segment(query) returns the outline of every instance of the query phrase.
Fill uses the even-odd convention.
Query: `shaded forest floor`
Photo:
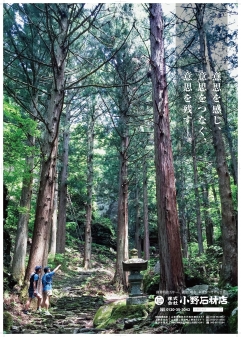
[[[100,306],[115,301],[128,297],[127,293],[122,292],[117,293],[114,286],[111,284],[114,274],[114,266],[115,256],[113,252],[104,249],[100,246],[95,245],[93,249],[92,259],[93,263],[91,269],[87,271],[82,268],[83,256],[83,247],[81,246],[79,250],[67,247],[65,257],[57,256],[51,266],[54,268],[57,264],[62,263],[62,267],[55,275],[53,281],[53,295],[51,299],[51,303],[50,312],[52,316],[36,313],[36,301],[32,301],[30,315],[23,314],[23,309],[26,299],[21,299],[20,290],[15,287],[12,292],[5,292],[4,297],[4,310],[11,314],[13,320],[11,330],[8,332],[15,334],[80,334],[84,333],[121,334],[145,333],[149,334],[166,333],[180,333],[180,326],[161,326],[152,327],[150,323],[144,323],[140,328],[138,325],[131,329],[123,329],[118,325],[108,330],[97,329],[93,327],[93,317]]]

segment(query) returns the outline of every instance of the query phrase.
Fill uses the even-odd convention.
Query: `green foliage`
[[[10,234],[14,236],[17,225],[19,212],[24,212],[24,209],[19,209],[19,203],[22,187],[22,181],[28,179],[33,172],[30,172],[25,160],[29,156],[38,154],[36,149],[28,143],[28,138],[31,136],[38,136],[37,122],[35,121],[27,115],[22,113],[19,107],[10,100],[5,97],[3,106],[4,110],[4,121],[3,125],[4,141],[4,149],[3,153],[4,167],[3,177],[9,193],[8,214],[6,225],[9,230]],[[32,215],[35,209],[34,204],[34,197],[33,200],[33,205],[31,212]],[[31,234],[31,225],[30,227],[30,236]],[[29,223],[33,223],[31,219]]]
[[[92,252],[95,254],[96,258],[96,262],[107,264],[114,261],[116,257],[116,252],[108,247],[107,247],[104,245],[92,243]]]
[[[116,247],[116,234],[112,223],[110,219],[103,217],[96,217],[92,216],[94,217],[92,224],[92,231],[93,243],[96,243],[104,245],[114,248]],[[66,225],[66,244],[70,247],[74,245],[78,242],[80,238],[84,239],[85,226],[85,222],[80,228],[76,222],[67,222]]]
[[[78,224],[75,223],[77,222],[66,222],[66,245],[70,247],[77,245],[76,244],[76,240],[80,239],[79,238]]]
[[[238,312],[234,313],[236,314],[231,315],[228,319],[229,332],[233,334],[237,334],[238,330]]]
[[[234,203],[235,210],[236,208],[237,210],[237,202],[238,190],[238,186],[233,184],[231,184],[231,190]]]
[[[3,315],[3,327],[6,332],[10,332],[9,331],[13,324],[13,320],[12,315],[8,312],[4,312]]]
[[[148,263],[148,269],[142,272],[143,276],[143,292],[149,294],[154,295],[156,294],[155,289],[158,289],[159,287],[160,280],[160,276],[159,274],[155,274],[154,269],[154,267],[158,260],[151,258],[149,262]]]
[[[15,183],[19,181],[22,177],[25,166],[25,158],[30,155],[34,155],[34,150],[32,146],[28,145],[27,142],[29,136],[37,136],[37,122],[28,116],[22,114],[18,106],[5,100],[3,105],[4,111],[4,126],[3,130],[4,134],[4,164],[5,162],[4,178],[7,179],[7,183]]]
[[[110,219],[105,217],[95,217],[94,221],[92,222],[95,223],[101,224],[102,227],[108,228],[112,236],[115,237],[115,232],[113,228],[113,225]]]
[[[68,268],[67,261],[65,254],[63,254],[58,253],[53,256],[54,255],[49,255],[48,260],[48,267],[49,265],[52,270],[60,264],[61,264],[61,270],[65,271],[63,272],[68,272]]]
[[[236,300],[237,300],[238,294],[238,286],[233,287],[229,285],[228,285],[224,288],[227,290],[228,290],[229,295],[229,299]]]
[[[193,278],[202,279],[204,283],[211,284],[216,283],[219,279],[220,263],[220,259],[222,256],[222,247],[213,245],[207,248],[206,253],[199,256],[196,254],[194,254],[188,258],[183,258],[184,270],[185,273],[188,277]]]
[[[200,276],[200,270],[201,268],[204,273],[204,269],[206,265],[207,259],[206,261],[206,256],[207,255],[203,254],[200,256],[194,256],[187,259],[185,257],[183,260],[184,266],[184,270],[187,275],[192,278],[195,278]],[[202,272],[202,276],[203,274]]]
[[[238,323],[238,286],[232,287],[232,286],[228,284],[223,288],[228,291],[228,302],[225,306],[224,304],[224,313],[228,318],[228,322],[229,332],[232,333],[237,333]]]

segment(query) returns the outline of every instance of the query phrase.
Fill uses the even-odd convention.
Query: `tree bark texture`
[[[207,106],[209,111],[212,134],[216,160],[216,166],[219,183],[219,190],[221,203],[222,223],[221,228],[222,236],[223,258],[221,277],[221,284],[229,283],[233,286],[237,286],[237,235],[236,218],[233,205],[232,194],[230,184],[230,177],[226,161],[225,147],[220,126],[216,121],[213,111],[213,107],[215,104],[213,100],[213,83],[211,73],[210,60],[209,60],[206,37],[203,20],[204,20],[204,16],[205,4],[196,4],[196,18],[198,31],[199,35],[201,56],[203,61],[203,71],[207,74],[206,87]]]
[[[188,258],[188,238],[187,217],[186,202],[185,198],[186,178],[185,176],[183,158],[184,158],[183,153],[183,137],[182,137],[179,149],[180,156],[179,154],[180,162],[180,168],[178,171],[177,169],[176,178],[179,187],[177,192],[178,198],[177,198],[179,213],[180,235],[181,239],[182,255],[184,258]]]
[[[207,181],[205,181],[205,183],[202,188],[203,197],[204,215],[205,220],[206,236],[207,245],[208,247],[214,244],[213,233],[213,223],[211,218],[209,214],[209,187]]]
[[[138,253],[138,257],[141,258],[141,244],[140,229],[141,225],[140,210],[139,191],[139,189],[137,177],[137,167],[136,169],[136,190],[135,207],[136,213],[135,230],[135,248],[137,249]]]
[[[123,269],[122,261],[128,259],[128,150],[129,142],[127,122],[128,103],[127,96],[127,88],[125,84],[122,93],[122,99],[120,115],[121,144],[120,159],[119,184],[118,206],[117,225],[117,250],[116,265],[116,269],[113,281],[115,283],[117,290],[123,289],[127,291],[127,286],[128,282],[127,277],[127,272],[124,272]]]
[[[57,234],[56,241],[56,253],[65,253],[66,233],[66,218],[67,196],[67,189],[68,167],[69,141],[70,123],[70,107],[69,103],[66,107],[65,121],[65,125],[63,137],[63,144],[62,161],[62,165],[60,175],[59,197],[58,214]]]
[[[146,157],[143,164],[143,216],[144,236],[144,249],[143,247],[144,253],[144,258],[145,260],[149,260],[150,258],[150,250],[149,231],[148,211],[148,196],[147,177],[147,164]]]
[[[127,233],[128,229],[127,225],[128,217],[128,202],[127,197],[128,191],[127,168],[126,152],[122,152],[120,155],[120,163],[119,186],[118,210],[117,239],[117,251],[116,270],[114,280],[117,289],[127,289],[127,281],[126,274],[123,270],[122,261],[128,259],[128,255],[126,253],[126,244],[128,247]],[[126,142],[128,140],[124,137],[123,142],[124,147],[126,147]]]
[[[90,115],[90,119],[88,123],[88,142],[87,165],[87,191],[86,214],[85,234],[84,257],[84,268],[87,269],[91,268],[91,253],[92,237],[91,233],[92,215],[92,205],[93,199],[92,201],[93,191],[93,158],[94,136],[94,125],[95,121],[94,112]]]
[[[198,247],[199,255],[203,254],[204,250],[203,246],[202,229],[201,214],[200,203],[200,199],[198,187],[198,175],[196,149],[196,137],[194,129],[194,120],[193,115],[192,113],[191,126],[191,134],[192,140],[191,147],[193,163],[193,167],[194,187],[195,196],[196,222],[197,233],[198,243]]]
[[[53,256],[55,256],[56,252],[57,231],[58,213],[58,180],[56,176],[55,190],[53,208],[53,212],[51,226],[51,235],[49,253]]]
[[[25,281],[28,281],[31,273],[34,269],[36,265],[46,266],[47,262],[51,224],[51,220],[53,211],[54,187],[55,187],[57,156],[59,124],[64,100],[65,63],[65,61],[67,54],[67,47],[68,11],[67,4],[62,4],[58,8],[59,22],[58,20],[59,30],[57,37],[57,41],[53,40],[53,43],[57,43],[53,46],[52,55],[53,85],[49,96],[46,120],[46,131],[42,150],[43,156],[40,179],[40,185],[38,193],[35,218],[33,236],[28,265],[25,276]],[[51,35],[49,39],[53,39]]]
[[[158,221],[158,233],[160,261],[160,289],[170,291],[179,291],[183,288],[184,283],[182,257],[176,198],[176,193],[173,160],[170,132],[167,89],[164,55],[164,45],[163,30],[164,30],[162,9],[160,3],[150,3],[150,17],[151,67],[153,95],[154,129],[155,156],[156,176],[157,209]]]
[[[8,214],[8,201],[9,203],[8,194],[8,190],[5,184],[3,184],[3,262],[4,268],[8,268],[7,269],[10,267],[11,259],[11,255],[12,241],[9,232],[6,228],[6,221]]]

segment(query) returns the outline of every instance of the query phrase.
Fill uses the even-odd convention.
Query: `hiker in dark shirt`
[[[38,291],[38,285],[39,275],[41,274],[42,268],[41,266],[36,266],[35,269],[35,273],[32,274],[30,278],[30,285],[28,289],[29,298],[28,299],[25,305],[24,313],[27,314],[29,314],[29,309],[32,299],[36,297],[37,299],[37,312],[41,312],[41,308],[42,298],[41,294]]]

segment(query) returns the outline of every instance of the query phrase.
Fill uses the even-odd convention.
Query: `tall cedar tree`
[[[68,40],[68,9],[67,4],[61,4],[56,6],[58,17],[58,33],[56,39],[52,36],[50,29],[49,32],[50,39],[55,46],[52,49],[52,59],[53,81],[52,88],[49,94],[48,106],[47,111],[48,127],[46,131],[44,147],[43,146],[44,156],[41,167],[41,173],[40,184],[37,201],[33,237],[27,270],[26,271],[25,280],[28,280],[30,274],[36,265],[46,265],[47,259],[53,206],[57,155],[58,138],[59,122],[64,100],[65,65],[68,50],[67,46]],[[48,7],[46,3],[46,20],[49,20],[50,13],[47,12]]]
[[[70,132],[70,104],[67,104],[65,112],[65,122],[63,138],[62,160],[62,164],[60,174],[59,193],[58,216],[58,220],[56,240],[56,253],[65,253],[66,233],[66,226],[67,192],[67,188],[68,166],[69,144]]]
[[[174,171],[172,150],[170,132],[167,88],[164,53],[164,31],[163,16],[161,4],[154,3],[150,5],[150,20],[151,64],[152,89],[153,95],[154,129],[155,156],[156,176],[157,210],[158,220],[158,231],[160,267],[160,289],[165,290],[178,292],[183,288],[184,282],[182,256],[179,230]]]
[[[148,178],[147,173],[147,159],[145,156],[143,164],[143,217],[144,237],[144,244],[143,242],[144,248],[143,246],[144,254],[144,259],[149,260],[150,258],[150,249],[149,230],[148,211],[148,189],[147,182]]]
[[[94,141],[95,113],[95,109],[93,105],[92,110],[89,114],[88,121],[88,128],[87,135],[88,139],[87,164],[87,198],[85,208],[86,206],[86,211],[85,234],[84,257],[83,265],[85,269],[91,268],[91,252],[92,236],[91,232],[92,218],[92,214],[93,192],[94,170],[93,162],[94,148]]]
[[[121,137],[121,149],[119,157],[120,168],[119,173],[119,186],[118,205],[118,209],[117,236],[117,248],[116,269],[113,281],[117,289],[121,289],[123,287],[126,291],[127,287],[127,274],[123,270],[122,261],[128,259],[128,188],[129,184],[128,179],[128,155],[129,137],[127,124],[128,116],[127,118],[128,110],[128,98],[127,87],[125,84],[122,89],[122,102],[120,110],[120,124],[123,125]]]

